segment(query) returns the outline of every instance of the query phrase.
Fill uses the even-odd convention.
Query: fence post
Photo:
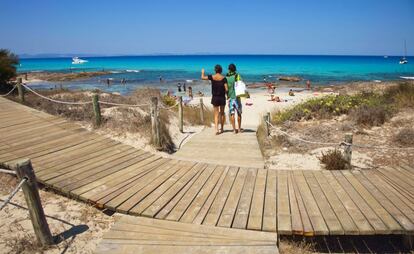
[[[346,161],[348,165],[347,165],[350,170],[352,167],[351,161],[352,157],[352,152],[353,134],[351,133],[346,133],[344,139],[345,144],[344,149],[344,158]]]
[[[24,89],[22,85],[22,79],[23,78],[19,77],[17,79],[17,86],[19,98],[19,99],[22,104],[25,100],[24,95]]]
[[[182,96],[179,96],[178,99],[178,110],[179,126],[179,130],[182,134],[183,132],[183,105]]]
[[[158,102],[158,98],[156,97],[152,97],[151,100],[151,110],[150,114],[151,116],[152,136],[152,141],[155,147],[158,149],[161,147],[160,136],[160,128],[159,115]]]
[[[34,172],[31,163],[30,159],[21,159],[23,160],[16,161],[13,166],[18,178],[20,181],[24,178],[27,178],[26,182],[22,186],[22,188],[28,208],[30,216],[34,230],[37,240],[41,245],[46,246],[54,244],[53,238],[48,225],[41,202],[38,190],[38,186]]]
[[[95,118],[95,126],[99,127],[101,124],[101,114],[99,102],[99,98],[98,94],[94,94],[92,98],[93,107]]]
[[[269,119],[269,115],[267,114],[265,115],[263,115],[263,120],[265,127],[266,135],[269,136],[270,134],[269,124],[268,123]]]
[[[202,125],[204,122],[204,109],[203,98],[200,98],[200,119]]]

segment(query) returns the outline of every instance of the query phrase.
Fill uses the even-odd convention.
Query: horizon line
[[[31,54],[24,53],[16,55],[21,59],[44,58],[70,58],[75,56],[92,58],[97,57],[134,57],[157,56],[349,56],[360,57],[364,56],[381,57],[387,56],[388,57],[403,57],[400,55],[372,54],[360,54],[362,55],[354,54],[282,54],[260,53],[245,53],[241,54],[233,53],[161,53],[139,54],[99,54],[77,53],[41,53]],[[405,57],[414,57],[414,55],[408,55]]]

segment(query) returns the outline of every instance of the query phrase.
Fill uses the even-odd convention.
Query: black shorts
[[[218,106],[224,106],[226,105],[226,101],[225,97],[213,96],[211,100],[211,103],[212,105],[217,107]]]

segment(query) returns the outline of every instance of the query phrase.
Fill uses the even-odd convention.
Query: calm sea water
[[[105,70],[113,72],[103,77],[92,78],[88,80],[67,83],[63,85],[73,88],[83,88],[87,89],[96,88],[127,93],[139,86],[156,86],[166,89],[174,87],[180,82],[187,82],[191,80],[195,83],[199,79],[201,68],[205,68],[207,72],[212,73],[215,64],[221,64],[225,70],[229,63],[236,63],[239,72],[246,81],[263,81],[264,76],[268,80],[273,80],[282,75],[291,75],[298,76],[315,84],[321,85],[360,80],[398,80],[402,77],[414,77],[414,57],[408,57],[409,64],[403,65],[398,65],[399,57],[393,56],[386,57],[380,56],[304,56],[252,55],[197,55],[195,56],[133,56],[111,57],[84,57],[88,62],[83,64],[73,65],[70,58],[43,58],[21,59],[21,64],[18,68],[19,72],[51,71],[68,72]],[[104,82],[108,78],[112,78],[114,86],[106,87]],[[116,86],[124,77],[127,81],[127,86]],[[55,83],[43,83],[39,85],[46,88],[55,85]],[[164,82],[158,81],[161,76]]]

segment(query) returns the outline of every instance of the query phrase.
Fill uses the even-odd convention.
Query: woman
[[[214,108],[214,116],[216,135],[223,133],[224,119],[225,119],[224,110],[226,103],[226,94],[228,89],[227,86],[227,80],[222,74],[222,67],[219,65],[215,65],[215,74],[206,76],[203,68],[201,71],[201,78],[204,80],[210,80],[212,85],[212,97],[211,102]],[[220,131],[218,128],[219,120],[221,125]]]

